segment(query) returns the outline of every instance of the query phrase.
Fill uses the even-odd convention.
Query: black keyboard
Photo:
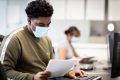
[[[101,80],[103,78],[99,76],[88,76],[86,77],[78,77],[74,80]]]

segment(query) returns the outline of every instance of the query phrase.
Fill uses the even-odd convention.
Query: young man
[[[53,12],[53,7],[47,1],[43,0],[37,0],[29,3],[25,10],[28,18],[28,24],[22,28],[19,29],[13,32],[9,35],[6,38],[3,42],[4,44],[2,47],[1,60],[2,62],[8,77],[9,78],[16,80],[46,80],[52,74],[48,71],[45,71],[46,68],[49,61],[49,60],[53,58],[53,50],[52,45],[50,39],[46,36],[45,35],[47,32],[49,28],[50,22],[51,24],[51,19]],[[74,77],[76,72],[74,71],[72,71],[68,73],[69,76]],[[82,75],[84,75],[84,73],[82,72],[78,72]]]

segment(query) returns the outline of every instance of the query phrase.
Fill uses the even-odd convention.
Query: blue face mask
[[[74,43],[80,42],[78,41],[80,40],[79,37],[72,37],[72,38],[71,42]]]
[[[49,29],[48,27],[36,26],[36,30],[32,32],[34,33],[34,35],[38,38],[40,38],[46,35],[47,35],[47,33]]]

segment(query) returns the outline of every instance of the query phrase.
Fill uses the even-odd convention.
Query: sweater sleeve
[[[15,36],[13,36],[10,40],[7,38],[3,46],[2,53],[1,55],[5,57],[1,58],[2,63],[3,61],[3,66],[6,72],[8,78],[16,80],[33,80],[33,76],[35,76],[33,74],[20,72],[16,70],[15,71],[15,66],[16,66],[18,61],[20,60],[21,52],[21,45],[18,38]]]

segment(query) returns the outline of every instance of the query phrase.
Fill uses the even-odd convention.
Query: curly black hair
[[[52,5],[48,4],[50,3],[45,0],[36,0],[31,2],[30,2],[26,8],[25,11],[28,17],[31,18],[45,17],[49,17],[52,16],[53,12],[53,8]]]

